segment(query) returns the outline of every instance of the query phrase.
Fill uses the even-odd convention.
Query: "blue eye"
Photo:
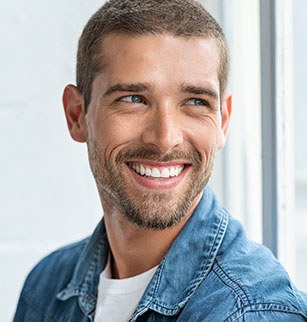
[[[208,102],[206,100],[194,98],[192,99],[190,99],[186,101],[187,106],[188,105],[203,106],[208,106]]]
[[[118,99],[120,101],[130,103],[142,104],[146,103],[143,97],[138,95],[127,95],[129,96],[125,96]]]

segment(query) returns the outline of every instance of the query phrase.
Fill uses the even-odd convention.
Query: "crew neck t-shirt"
[[[128,321],[134,312],[146,288],[157,269],[157,266],[139,275],[130,278],[122,279],[111,279],[111,270],[110,255],[107,264],[104,270],[100,275],[98,290],[98,297],[94,322],[123,322]]]

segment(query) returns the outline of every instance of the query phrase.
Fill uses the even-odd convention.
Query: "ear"
[[[71,136],[75,141],[80,142],[86,142],[87,138],[87,133],[85,116],[84,107],[84,101],[82,96],[76,86],[72,85],[67,85],[64,90],[62,100],[68,128]]]
[[[221,133],[221,138],[220,142],[219,147],[220,148],[224,147],[226,141],[228,130],[229,123],[232,111],[232,95],[229,93],[227,93],[223,96],[221,105],[222,110]]]

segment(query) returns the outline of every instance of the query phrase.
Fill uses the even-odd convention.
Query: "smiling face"
[[[156,35],[134,36],[123,34],[110,34],[103,42],[102,56],[105,66],[104,70],[94,79],[91,100],[85,116],[76,101],[69,93],[64,94],[64,104],[70,130],[73,138],[79,141],[87,140],[88,145],[89,159],[104,208],[115,208],[126,219],[144,228],[163,229],[177,224],[194,209],[210,176],[217,150],[223,146],[231,108],[231,96],[220,97],[219,83],[218,79],[219,59],[218,49],[214,40],[201,38],[184,38],[167,35]]]

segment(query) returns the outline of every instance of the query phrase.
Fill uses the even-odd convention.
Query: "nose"
[[[183,136],[179,113],[176,109],[167,109],[162,107],[154,110],[150,119],[143,133],[142,139],[145,144],[150,144],[154,145],[159,149],[161,153],[165,154],[171,151],[175,147],[179,145],[183,142]]]

